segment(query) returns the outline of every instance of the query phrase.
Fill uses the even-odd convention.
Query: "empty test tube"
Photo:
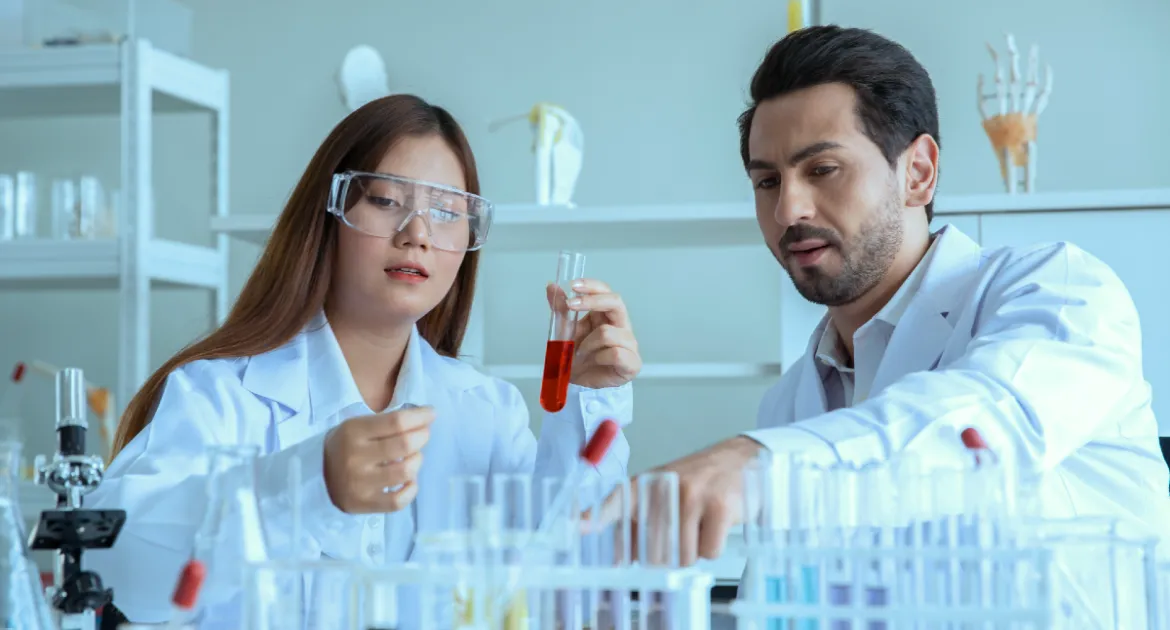
[[[557,275],[551,309],[550,324],[539,400],[542,408],[549,413],[559,412],[566,404],[573,359],[575,352],[575,336],[578,311],[570,310],[567,301],[577,296],[571,284],[584,277],[585,255],[577,252],[561,251],[559,258]]]
[[[640,474],[637,479],[637,545],[638,557],[640,565],[674,568],[680,565],[680,545],[679,482],[677,474],[672,472]],[[674,603],[669,594],[640,590],[639,595],[639,619],[638,628],[647,630],[668,629],[673,627],[671,609]]]

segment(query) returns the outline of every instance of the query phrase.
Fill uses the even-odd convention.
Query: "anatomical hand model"
[[[1004,82],[1005,69],[995,49],[988,43],[988,48],[996,67],[994,94],[985,94],[983,74],[979,75],[977,84],[978,106],[984,128],[1000,163],[1001,174],[1008,193],[1015,193],[1022,184],[1024,192],[1034,191],[1037,157],[1037,119],[1047,106],[1053,79],[1051,65],[1045,66],[1042,90],[1040,86],[1038,46],[1033,45],[1029,51],[1027,77],[1021,77],[1018,52],[1013,35],[1007,34],[1007,47],[1010,58],[1010,82]],[[995,101],[997,108],[993,114],[988,114],[988,101]]]

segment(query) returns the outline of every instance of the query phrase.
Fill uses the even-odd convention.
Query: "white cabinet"
[[[1162,321],[1164,314],[1170,311],[1170,285],[1165,270],[1170,268],[1170,249],[1166,245],[1166,235],[1170,233],[1170,209],[1162,210],[1055,212],[985,215],[982,220],[983,245],[988,246],[1018,246],[1047,241],[1068,241],[1091,253],[1112,267],[1128,288],[1136,304],[1142,323],[1144,370],[1154,392],[1153,405],[1162,435],[1170,435],[1170,364],[1163,353],[1170,349],[1170,330]]]

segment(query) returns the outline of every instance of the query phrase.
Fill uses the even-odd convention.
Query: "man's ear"
[[[937,183],[939,150],[937,142],[928,134],[922,134],[913,141],[905,152],[906,160],[905,190],[906,194],[906,206],[913,207],[923,207],[932,201]]]

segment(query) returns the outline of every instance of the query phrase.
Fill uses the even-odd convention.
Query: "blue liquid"
[[[793,603],[814,604],[818,603],[820,598],[818,593],[819,575],[817,567],[801,567],[800,574],[800,587],[796,594],[789,594],[787,577],[767,577],[765,587],[766,591],[765,595],[767,603]],[[814,619],[797,619],[796,624],[796,630],[818,630],[820,624]],[[768,620],[768,630],[787,630],[787,618],[773,618]],[[793,602],[794,597],[800,600]]]
[[[853,588],[851,584],[829,584],[828,589],[828,602],[830,606],[846,608],[852,606],[852,598]],[[883,607],[888,605],[888,589],[884,587],[868,587],[864,588],[865,596],[865,602],[868,607]],[[829,630],[852,630],[852,622],[848,619],[830,619]],[[888,624],[883,621],[868,621],[865,625],[865,630],[887,630]]]

